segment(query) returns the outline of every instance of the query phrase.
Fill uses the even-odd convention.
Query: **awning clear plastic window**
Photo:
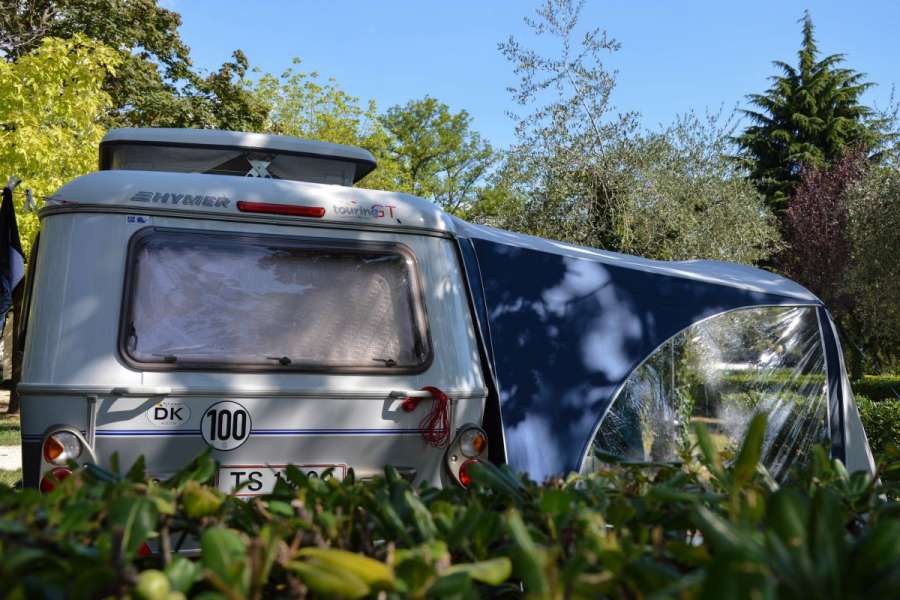
[[[666,342],[627,378],[602,422],[582,467],[585,473],[601,467],[604,453],[629,462],[677,462],[694,443],[693,422],[705,423],[720,451],[732,456],[739,447],[752,418],[759,413],[767,414],[768,428],[764,442],[762,462],[777,479],[783,479],[793,466],[808,461],[812,445],[827,441],[827,389],[824,352],[815,307],[767,307],[732,311],[697,323]]]

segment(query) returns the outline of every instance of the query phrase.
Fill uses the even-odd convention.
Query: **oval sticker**
[[[184,402],[180,400],[165,399],[158,402],[148,409],[145,414],[150,423],[155,426],[168,428],[185,426],[189,421],[191,413],[189,406]]]
[[[229,451],[240,447],[250,436],[252,425],[249,413],[244,407],[234,401],[222,401],[210,406],[204,413],[200,427],[203,438],[207,444],[217,450]]]

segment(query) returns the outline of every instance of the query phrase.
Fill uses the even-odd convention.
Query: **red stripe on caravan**
[[[325,207],[301,206],[258,202],[238,201],[237,206],[240,212],[248,212],[285,215],[307,217],[322,218],[325,214]]]

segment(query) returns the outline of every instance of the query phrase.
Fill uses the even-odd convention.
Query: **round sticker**
[[[189,406],[184,401],[165,399],[155,404],[144,413],[152,425],[168,428],[185,426],[188,423],[191,413]]]
[[[217,450],[229,451],[238,448],[249,438],[251,431],[251,421],[249,413],[244,407],[234,401],[222,401],[212,405],[205,411],[201,423],[201,433],[207,444]]]

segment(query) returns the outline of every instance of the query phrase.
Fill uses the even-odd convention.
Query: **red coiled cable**
[[[449,408],[450,402],[448,396],[438,388],[431,386],[426,386],[421,389],[430,393],[432,397],[432,405],[428,413],[423,418],[420,424],[422,435],[426,442],[432,446],[439,448],[445,446],[448,442],[450,437],[449,414]],[[407,412],[412,412],[418,405],[421,399],[408,397],[403,401],[403,409]]]

